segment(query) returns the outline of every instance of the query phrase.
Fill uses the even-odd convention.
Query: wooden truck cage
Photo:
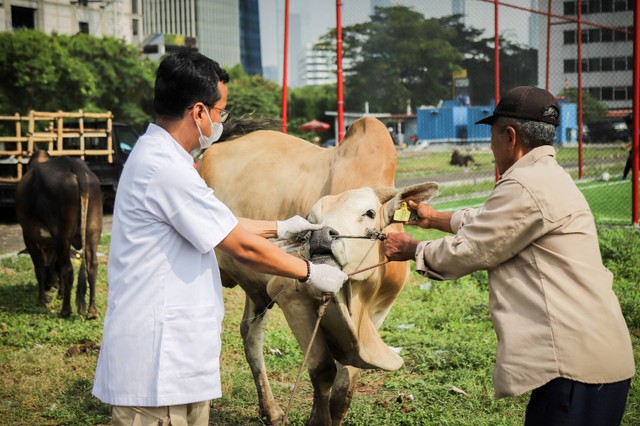
[[[0,116],[0,164],[0,182],[17,182],[22,178],[26,164],[35,150],[47,150],[51,156],[75,156],[83,159],[87,156],[105,156],[108,163],[113,163],[112,118],[112,112],[100,113],[79,112],[46,112],[30,111],[26,117],[17,113],[13,116]],[[11,136],[4,136],[4,132],[10,132]],[[9,130],[12,126],[15,130]]]

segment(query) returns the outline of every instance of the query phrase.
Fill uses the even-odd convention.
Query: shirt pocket
[[[168,379],[179,378],[183,379],[191,377],[211,374],[218,370],[221,345],[220,335],[221,331],[222,315],[217,313],[217,308],[213,305],[201,307],[171,307],[165,308],[165,316],[160,363],[161,376]]]

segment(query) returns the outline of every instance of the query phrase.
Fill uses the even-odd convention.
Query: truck
[[[105,207],[112,206],[121,173],[127,158],[138,139],[140,133],[132,126],[114,121],[112,112],[85,112],[80,110],[76,112],[59,111],[55,112],[29,111],[27,115],[0,116],[0,208],[14,207],[16,186],[26,171],[30,156],[37,150],[46,150],[52,156],[72,156],[82,158],[100,181]]]

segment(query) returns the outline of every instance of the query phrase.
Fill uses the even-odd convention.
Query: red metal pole
[[[341,142],[345,134],[344,125],[344,97],[343,86],[342,47],[342,21],[341,14],[342,4],[341,0],[336,0],[336,39],[337,61],[337,107],[338,129],[338,140],[335,145]]]
[[[578,17],[577,26],[577,86],[578,128],[578,135],[579,150],[578,154],[579,158],[579,179],[583,179],[583,157],[582,134],[582,21],[581,0],[577,0],[577,19]]]
[[[284,37],[283,60],[283,73],[282,96],[282,132],[287,134],[287,117],[288,93],[287,89],[288,65],[288,48],[289,26],[289,0],[285,0],[285,16]]]
[[[548,4],[547,25],[546,53],[546,82],[545,89],[549,92],[550,82],[550,51],[551,45],[550,41],[551,37],[551,20],[552,4],[552,0],[549,0]]]
[[[497,106],[500,98],[500,48],[499,25],[499,0],[494,0],[494,41],[495,45],[494,54],[495,67],[494,70],[495,92],[495,102]]]
[[[640,31],[635,31],[634,38],[633,59],[634,57],[633,82],[633,103],[632,146],[632,223],[637,227],[639,224],[639,199],[638,194],[639,188],[638,184],[639,162],[639,140],[640,110],[639,112],[640,100]],[[634,28],[640,28],[640,13],[638,10],[639,6],[638,1],[636,1],[634,11]]]
[[[500,98],[500,48],[499,25],[499,0],[494,0],[494,42],[495,46],[494,51],[494,59],[495,63],[494,74],[494,91],[495,105],[497,106],[499,102]],[[495,171],[495,176],[496,182],[499,178],[500,174],[496,164]]]

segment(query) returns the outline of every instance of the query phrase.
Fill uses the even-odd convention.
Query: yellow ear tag
[[[407,206],[407,202],[403,202],[400,208],[395,211],[393,216],[393,220],[397,222],[407,222],[410,218],[410,211]]]

